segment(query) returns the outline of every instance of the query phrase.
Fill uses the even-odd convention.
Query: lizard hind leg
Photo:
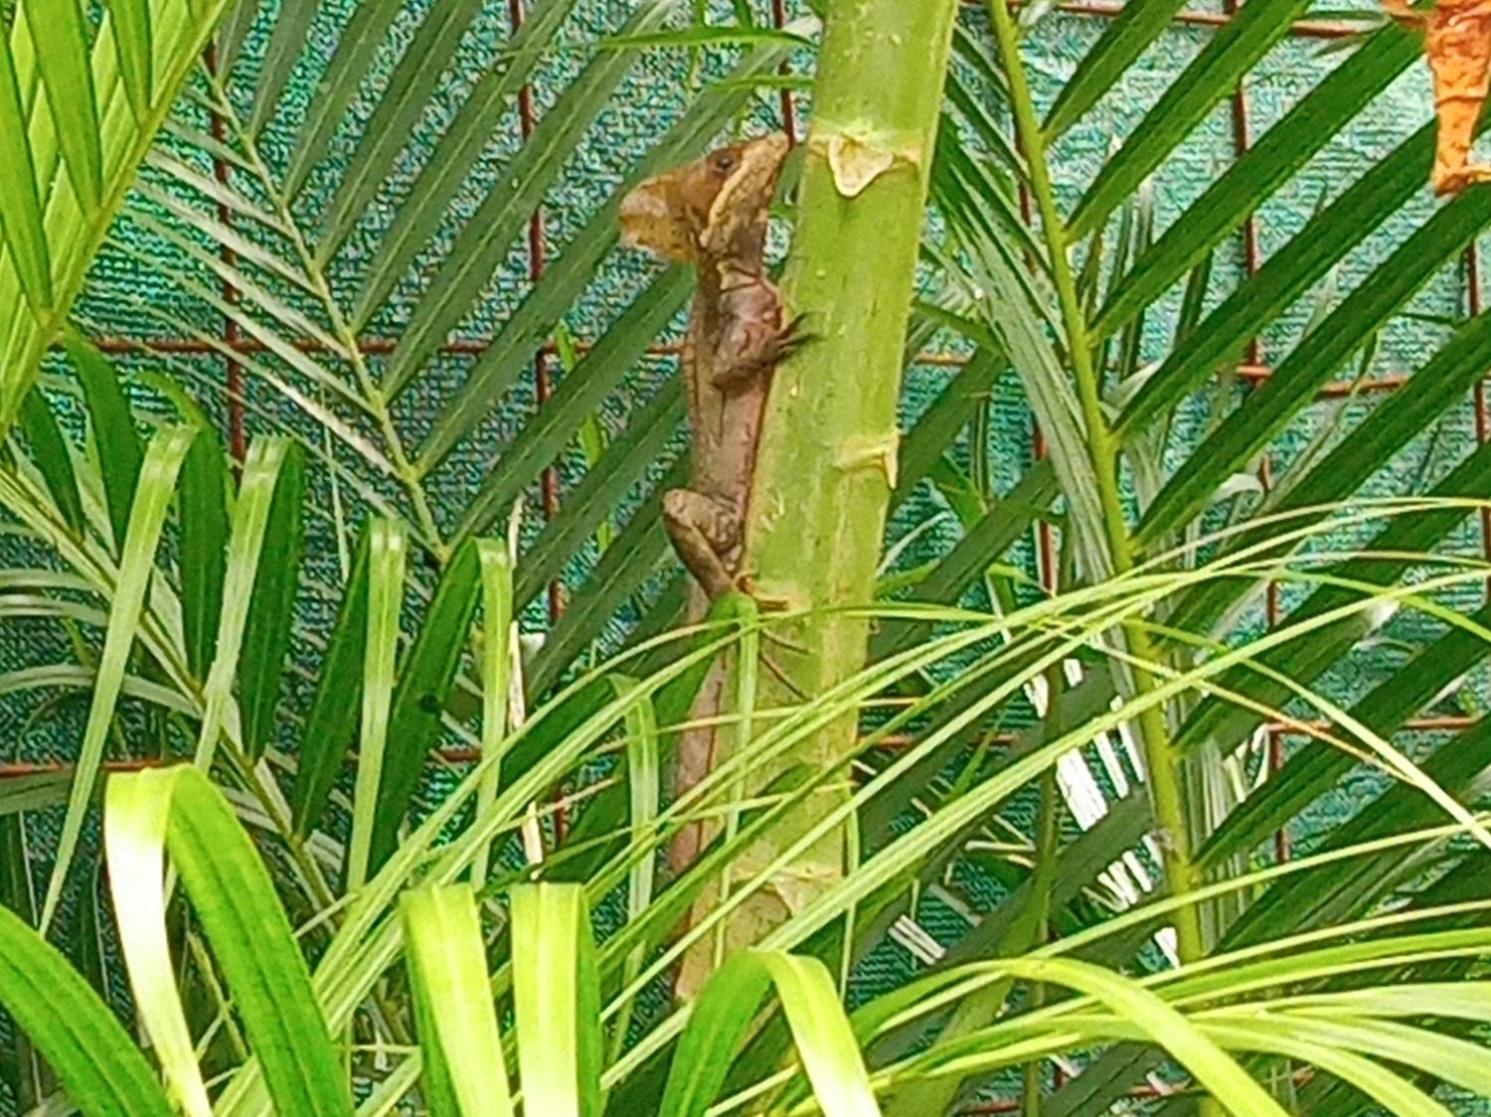
[[[662,511],[666,530],[680,559],[712,601],[735,588],[735,578],[728,558],[739,548],[742,528],[739,513],[726,502],[689,489],[673,489],[664,494]]]

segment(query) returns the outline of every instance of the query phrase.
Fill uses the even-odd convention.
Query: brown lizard
[[[691,598],[690,621],[702,621],[712,600],[747,583],[741,564],[744,529],[767,395],[774,368],[798,341],[794,325],[786,320],[780,293],[765,273],[765,247],[769,209],[790,144],[784,135],[772,134],[719,148],[697,161],[644,181],[625,197],[621,211],[622,243],[695,267],[698,282],[682,357],[692,441],[691,485],[664,494],[663,518],[673,546],[696,583]],[[681,794],[699,783],[714,766],[715,734],[711,726],[684,732],[675,763],[675,794]],[[719,711],[726,673],[717,666],[702,686],[691,720],[703,720]],[[696,825],[681,833],[669,853],[673,868],[679,872],[694,860],[706,837]]]
[[[1405,0],[1384,0],[1384,9],[1391,18],[1425,32],[1427,57],[1434,75],[1438,136],[1432,184],[1436,194],[1453,194],[1473,184],[1491,181],[1491,167],[1469,163],[1479,118],[1491,84],[1491,0],[1440,0],[1432,9],[1415,7]]]

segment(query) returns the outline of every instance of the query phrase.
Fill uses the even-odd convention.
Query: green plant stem
[[[1069,243],[1047,167],[1045,143],[1019,51],[1019,35],[1006,0],[987,0],[1006,71],[1017,132],[1026,157],[1032,192],[1039,210],[1080,402],[1092,461],[1104,514],[1104,527],[1114,572],[1121,576],[1134,568],[1133,553],[1119,485],[1117,444],[1103,411],[1099,370],[1095,366],[1085,317],[1068,256]],[[1171,893],[1178,896],[1194,889],[1196,881],[1183,788],[1182,760],[1171,744],[1162,707],[1152,706],[1139,716],[1139,726],[1156,820],[1160,829],[1166,880]],[[1175,912],[1179,952],[1183,960],[1195,960],[1206,953],[1198,909],[1190,905]],[[1136,622],[1122,625],[1125,640],[1138,663],[1158,662],[1157,653],[1144,627]],[[1132,669],[1133,686],[1140,695],[1153,691],[1156,681],[1148,670],[1136,664]]]
[[[797,226],[782,285],[789,315],[800,315],[812,342],[777,369],[767,405],[747,516],[744,566],[758,600],[793,608],[826,610],[873,601],[898,444],[896,421],[905,343],[954,19],[956,0],[860,0],[828,6],[815,86],[813,117],[800,182]],[[868,651],[866,618],[846,612],[817,614],[784,623],[782,651],[769,653],[789,685],[761,678],[763,706],[772,707],[824,692],[862,668]],[[814,891],[832,888],[843,872],[847,839],[842,829],[816,841],[774,885],[737,909],[726,937],[731,946],[755,942],[811,900]],[[795,764],[812,772],[840,771],[855,745],[857,722],[851,709],[786,764],[761,765],[749,775],[753,793],[770,785]],[[781,822],[768,843],[779,848],[809,828],[848,793],[842,781]]]

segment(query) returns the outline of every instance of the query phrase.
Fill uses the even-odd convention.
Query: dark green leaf
[[[295,153],[283,187],[283,196],[292,201],[298,196],[307,178],[324,156],[367,72],[393,21],[406,7],[402,0],[363,0],[352,7],[352,15],[341,32],[336,51],[321,78],[316,96],[311,98],[307,118],[301,128],[294,147]],[[390,80],[391,87],[401,79],[396,73]]]
[[[188,663],[196,678],[205,679],[214,654],[222,601],[228,534],[228,480],[224,450],[215,432],[201,427],[182,467],[179,495],[180,538],[180,593]]]
[[[367,622],[369,532],[365,524],[355,552],[334,626],[319,668],[316,692],[305,720],[297,752],[298,768],[291,800],[298,834],[307,835],[318,825],[353,740],[362,693],[362,670]]]
[[[220,34],[217,60],[219,73],[224,76],[230,75],[237,61],[243,46],[252,30],[260,10],[262,0],[238,0],[229,5],[228,13],[223,21]],[[304,7],[313,8],[308,2]]]
[[[558,515],[549,522],[523,558],[517,585],[518,602],[526,603],[563,572],[565,566],[598,526],[621,506],[631,488],[644,478],[649,469],[655,465],[685,419],[681,383],[674,377],[635,415],[625,433],[614,441],[574,489],[566,493]]]
[[[24,432],[33,452],[33,460],[66,522],[76,533],[84,527],[84,516],[72,462],[72,452],[39,385],[32,388],[23,406],[21,421]]]
[[[673,267],[642,293],[558,388],[553,396],[526,426],[469,503],[460,528],[463,538],[486,531],[524,490],[569,445],[585,421],[631,371],[660,332],[674,319],[686,301],[693,284],[687,269]]]
[[[538,696],[559,679],[564,669],[594,641],[603,635],[618,609],[644,587],[663,560],[673,553],[661,520],[661,491],[686,483],[687,466],[680,462],[656,492],[625,526],[602,557],[583,590],[572,597],[563,615],[549,634],[529,673],[530,692]],[[660,603],[652,607],[663,615],[663,625],[673,618]]]
[[[1295,18],[1309,6],[1309,0],[1252,0],[1212,36],[1202,51],[1158,101],[1135,130],[1130,133],[1118,154],[1108,161],[1070,219],[1069,228],[1072,237],[1080,239],[1101,226],[1116,207],[1125,201],[1217,103],[1230,94],[1244,74],[1286,34]]]
[[[1417,38],[1393,26],[1374,34],[1353,55],[1328,74],[1277,123],[1215,181],[1136,261],[1115,287],[1091,327],[1091,337],[1101,340],[1125,325],[1240,226],[1265,198],[1280,187],[1422,52]],[[1151,7],[1143,4],[1125,7],[1125,15]]]
[[[1003,367],[987,349],[981,348],[947,385],[902,441],[898,455],[896,487],[891,498],[892,507],[897,506],[911,495],[917,484],[932,468],[970,421],[975,405],[987,396]]]
[[[249,755],[257,760],[273,737],[294,616],[302,550],[305,480],[304,452],[298,444],[291,444],[279,474],[261,552],[272,560],[259,562],[238,670],[242,741]]]
[[[396,846],[398,829],[408,811],[430,749],[437,743],[441,716],[480,600],[481,578],[475,540],[460,547],[444,572],[418,634],[402,661],[392,702],[382,778],[380,782],[368,868],[375,873]]]
[[[1430,553],[1470,514],[1461,506],[1395,517],[1365,546],[1366,555],[1340,563],[1329,571],[1333,577],[1369,585],[1390,585],[1412,564],[1403,555]],[[1308,685],[1355,644],[1370,626],[1367,615],[1358,614],[1332,623],[1301,638],[1260,653],[1257,660],[1295,682]],[[1253,730],[1262,716],[1254,707],[1240,705],[1232,698],[1207,700],[1197,707],[1176,738],[1176,747],[1194,748],[1206,740],[1235,741]],[[1484,498],[1491,495],[1491,444],[1481,446],[1431,491],[1431,496],[1453,498]],[[1293,693],[1245,666],[1224,673],[1219,683],[1224,689],[1262,703],[1263,710],[1286,704]],[[1281,623],[1294,623],[1360,599],[1360,592],[1338,585],[1321,586]],[[1390,557],[1373,557],[1376,552]]]
[[[1227,417],[1162,490],[1144,516],[1135,534],[1139,541],[1150,542],[1185,523],[1208,503],[1219,484],[1268,443],[1330,378],[1332,374],[1426,282],[1461,251],[1491,219],[1491,195],[1470,192],[1446,206],[1418,229],[1282,360],[1262,387],[1250,394],[1242,406]]]
[[[1423,868],[1421,860],[1400,850],[1385,851],[1354,863],[1352,873],[1342,873],[1337,866],[1323,866],[1282,879],[1257,899],[1227,933],[1228,947],[1247,945],[1311,927],[1327,926],[1365,914],[1395,887]],[[1443,809],[1412,786],[1395,782],[1372,803],[1363,807],[1347,822],[1335,828],[1321,848],[1342,849],[1377,838],[1434,825],[1444,819]],[[1491,759],[1491,724],[1484,720],[1446,741],[1419,767],[1441,787],[1460,798],[1474,798],[1483,792]],[[1324,742],[1310,742],[1305,752],[1327,751],[1341,756]],[[1287,774],[1283,772],[1263,786],[1267,788]]]
[[[248,123],[248,133],[257,137],[272,117],[310,36],[311,27],[320,4],[315,0],[302,0],[277,11],[254,90],[254,109]],[[241,7],[234,16],[225,52],[225,65],[231,66],[257,13],[260,0],[240,0]]]
[[[116,547],[124,540],[144,453],[143,444],[135,425],[131,410],[114,368],[98,349],[79,332],[69,328],[65,334],[66,349],[79,379],[90,418],[91,431],[103,481]]]
[[[967,532],[959,542],[937,565],[911,596],[918,601],[952,604],[1011,546],[1029,531],[1037,520],[1048,514],[1058,492],[1054,472],[1048,460],[1035,464],[1012,491],[992,508],[980,523]],[[929,626],[919,623],[900,622],[886,625],[871,644],[876,658],[907,647],[918,638],[926,635]]]
[[[323,226],[321,260],[329,259],[345,239],[393,167],[453,57],[469,25],[482,8],[482,0],[448,0],[430,7],[390,78],[332,199]],[[376,7],[364,2],[363,7]]]
[[[1107,25],[1101,38],[1083,58],[1070,79],[1063,86],[1043,126],[1049,140],[1057,138],[1103,98],[1137,60],[1168,30],[1176,12],[1185,6],[1185,0],[1151,0],[1147,3],[1125,4],[1118,16]]]
[[[555,325],[593,278],[597,267],[617,241],[620,200],[624,191],[647,175],[692,158],[752,96],[747,89],[712,90],[698,100],[562,252],[475,365],[465,382],[436,418],[418,453],[421,470],[429,471],[495,407],[537,351],[552,335]],[[785,55],[777,48],[760,48],[736,69],[737,76],[767,72],[780,63]],[[481,273],[483,286],[489,279],[490,270]]]
[[[1245,799],[1227,817],[1197,852],[1197,863],[1203,867],[1221,864],[1233,856],[1245,855],[1286,825],[1310,804],[1336,786],[1343,775],[1357,763],[1354,757],[1325,743],[1313,741],[1290,757],[1278,773]],[[1452,683],[1486,657],[1487,648],[1475,633],[1455,627],[1426,647],[1351,708],[1350,717],[1383,736],[1390,736]],[[1480,626],[1491,625],[1491,606],[1473,613],[1469,619]]]
[[[396,396],[429,360],[482,294],[551,185],[556,181],[579,141],[638,59],[625,53],[598,56],[566,89],[559,102],[547,112],[502,175],[509,188],[492,191],[458,235],[436,277],[425,288],[427,294],[401,334],[384,379],[389,395]],[[657,25],[673,6],[673,0],[650,0],[634,13],[628,27],[639,30]],[[603,253],[615,240],[614,228],[597,246]],[[554,323],[550,320],[542,331],[540,343],[547,340]],[[480,364],[467,381],[467,390],[481,375]],[[491,348],[501,350],[500,340]],[[433,456],[426,448],[421,456]]]
[[[441,135],[402,206],[379,240],[355,300],[354,322],[366,322],[382,307],[391,290],[446,220],[448,207],[458,194],[490,140],[510,111],[514,92],[526,82],[544,57],[553,37],[572,10],[569,0],[548,0],[529,12],[520,30],[505,45],[505,58],[486,71],[447,129]],[[330,253],[330,246],[323,245],[322,253]]]
[[[1243,285],[1202,321],[1166,358],[1120,416],[1116,428],[1125,433],[1146,425],[1242,353],[1247,343],[1339,262],[1349,250],[1421,188],[1428,175],[1434,144],[1432,124],[1418,131],[1348,189],[1267,260],[1254,279]]]

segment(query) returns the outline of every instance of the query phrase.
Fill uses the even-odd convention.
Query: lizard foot
[[[797,314],[782,329],[775,340],[776,360],[781,361],[792,355],[805,346],[810,345],[820,339],[820,335],[803,330],[806,314]]]
[[[725,558],[740,542],[740,522],[738,514],[725,503],[700,493],[685,489],[673,489],[664,493],[662,508],[664,525],[676,551],[686,567],[712,601],[732,588],[732,578]]]
[[[752,574],[744,572],[736,574],[733,580],[733,588],[753,600],[761,612],[770,613],[778,613],[788,611],[792,604],[788,598],[763,593]]]
[[[760,323],[743,323],[740,337],[733,340],[729,350],[734,356],[728,360],[718,360],[710,378],[718,388],[730,390],[757,383],[804,345],[814,340],[814,336],[801,332],[802,315],[783,326],[771,328],[768,334]]]

